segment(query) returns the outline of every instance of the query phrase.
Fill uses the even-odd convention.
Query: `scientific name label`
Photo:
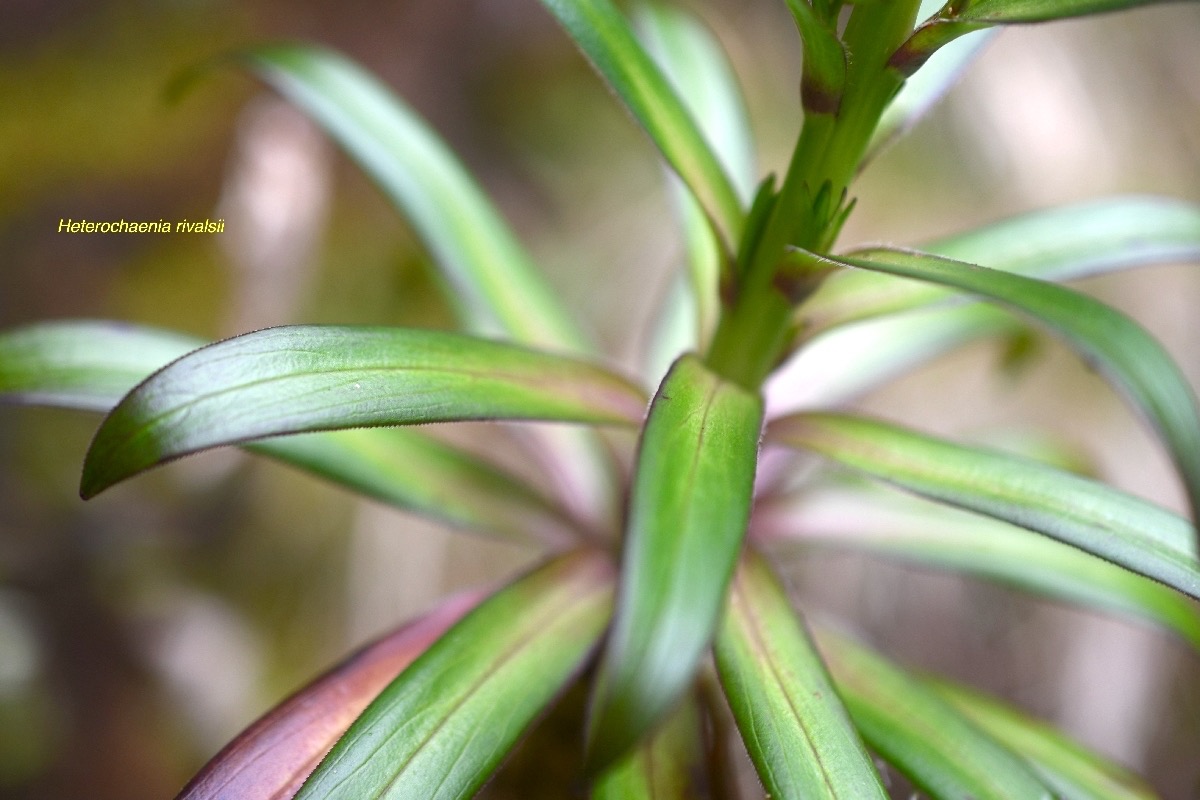
[[[58,233],[157,233],[161,234],[184,233],[195,233],[212,234],[223,233],[225,229],[225,219],[212,220],[208,219],[193,221],[186,220],[174,221],[161,220],[153,221],[131,221],[123,219],[115,221],[97,221],[66,219],[60,218],[57,229]]]

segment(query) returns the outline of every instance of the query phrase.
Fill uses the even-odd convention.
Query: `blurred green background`
[[[175,104],[165,101],[166,87],[180,71],[238,45],[277,39],[307,39],[341,49],[373,70],[430,119],[476,173],[583,321],[629,370],[681,253],[654,153],[534,0],[408,0],[398,3],[165,2],[97,3],[9,0],[0,39],[0,327],[67,317],[117,318],[215,338],[289,321],[452,326],[447,305],[403,222],[371,185],[302,118],[244,76],[218,69]],[[76,494],[79,466],[97,418],[68,412],[0,407],[0,797],[24,800],[167,798],[232,734],[347,649],[424,608],[446,590],[508,575],[533,553],[459,536],[338,492],[279,466],[220,451],[188,459],[82,503]],[[859,205],[842,241],[910,244],[1018,211],[1109,194],[1151,192],[1200,201],[1200,3],[1188,2],[1002,34],[941,107],[868,169],[858,187]],[[1008,696],[1148,775],[1166,798],[1200,797],[1200,661],[1181,645],[1142,628],[1032,601],[1003,589],[848,556],[795,567],[795,585],[806,604],[846,616],[905,663],[941,671]],[[1179,508],[1182,500],[1161,451],[1105,386],[1055,344],[1038,339],[974,345],[860,401],[860,407],[939,432],[1022,431],[1042,425],[1117,485]],[[798,53],[783,2],[694,2],[727,47],[746,89],[764,171],[781,169],[798,121]],[[1196,385],[1200,385],[1200,285],[1194,264],[1090,281],[1087,288],[1135,315],[1166,343]],[[221,236],[60,235],[59,219],[219,219],[227,223]]]

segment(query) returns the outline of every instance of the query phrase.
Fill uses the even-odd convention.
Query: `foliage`
[[[1194,523],[1157,506],[1056,467],[844,413],[805,411],[764,422],[763,384],[789,358],[812,347],[844,348],[863,325],[888,325],[881,356],[851,364],[853,388],[888,380],[900,368],[1014,323],[996,306],[1054,332],[1109,379],[1160,436],[1183,480],[1193,517],[1200,507],[1200,416],[1195,395],[1163,348],[1131,318],[1056,282],[1098,272],[1200,257],[1200,208],[1162,198],[1123,198],[1029,215],[913,250],[835,251],[857,173],[879,146],[945,92],[969,52],[939,63],[928,56],[966,32],[1137,6],[1140,0],[955,0],[919,25],[917,1],[787,0],[803,47],[803,121],[786,175],[754,183],[741,100],[715,40],[690,15],[662,6],[638,9],[638,31],[610,0],[542,0],[660,151],[673,176],[689,260],[688,292],[663,319],[695,318],[664,330],[655,347],[675,360],[657,386],[641,387],[605,363],[474,181],[429,128],[378,82],[340,55],[312,46],[274,45],[231,56],[316,120],[401,209],[444,276],[466,332],[291,325],[204,346],[166,332],[100,322],[47,322],[0,335],[0,392],[17,401],[107,412],[84,462],[81,492],[86,498],[156,465],[219,445],[241,445],[370,496],[481,534],[557,543],[543,563],[493,594],[458,598],[368,648],[264,717],[214,759],[180,797],[467,797],[481,787],[534,720],[583,675],[591,683],[584,774],[596,798],[722,796],[727,791],[705,732],[721,729],[722,693],[765,789],[774,798],[887,796],[872,751],[934,798],[1146,797],[1149,791],[1135,778],[992,699],[912,675],[835,630],[809,627],[762,554],[783,547],[856,547],[1013,583],[1037,594],[1137,616],[1200,644],[1200,575]],[[556,421],[580,427],[538,440],[555,464],[585,463],[601,475],[595,507],[559,494],[409,426],[462,420]],[[819,455],[826,477],[755,485],[760,448]],[[833,484],[848,537],[830,536],[811,520]],[[844,479],[838,465],[932,502],[896,501],[870,483]],[[605,437],[638,435],[634,464],[621,464]]]

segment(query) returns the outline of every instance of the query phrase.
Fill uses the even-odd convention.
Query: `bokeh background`
[[[180,71],[234,46],[298,38],[336,47],[365,64],[425,115],[470,165],[580,317],[618,361],[630,365],[681,254],[654,153],[535,0],[406,0],[402,2],[72,2],[5,0],[0,28],[0,327],[67,317],[118,318],[213,338],[291,321],[451,326],[452,318],[411,235],[380,194],[304,119],[243,75],[218,70],[175,104],[165,101],[165,88]],[[517,547],[466,538],[333,490],[285,468],[222,451],[188,459],[82,503],[76,493],[79,465],[97,418],[82,414],[4,406],[0,411],[0,797],[19,800],[168,798],[228,737],[348,649],[424,608],[444,592],[511,574],[534,555]],[[1009,31],[999,37],[942,106],[871,166],[857,187],[860,203],[842,241],[911,244],[1019,211],[1117,193],[1154,193],[1200,201],[1200,3],[1182,2],[1112,16]],[[1200,659],[1161,633],[1023,597],[1008,590],[869,559],[841,556],[794,566],[794,588],[807,607],[840,615],[906,664],[941,671],[1002,694],[1139,770],[1168,798],[1200,798]],[[858,402],[859,407],[939,432],[975,436],[1043,429],[1109,480],[1178,509],[1182,498],[1161,451],[1109,390],[1061,347],[1038,337],[972,346]],[[797,122],[797,48],[783,2],[717,0],[695,5],[729,50],[747,94],[764,172],[782,169]],[[1200,281],[1192,264],[1088,281],[1086,288],[1136,316],[1166,343],[1196,385],[1200,385]],[[91,236],[57,234],[58,220],[224,218],[221,236]],[[526,757],[534,765],[561,758],[550,748]],[[500,782],[493,795],[531,796]]]

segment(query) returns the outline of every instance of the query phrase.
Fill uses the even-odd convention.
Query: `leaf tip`
[[[79,489],[79,495],[82,500],[86,501],[90,500],[120,480],[119,478],[115,480],[106,474],[90,451],[85,458],[82,470]]]
[[[101,423],[85,455],[81,473],[79,493],[82,500],[89,500],[111,487],[153,466],[158,461],[154,458],[148,463],[144,461],[145,454],[123,448],[119,433],[122,407],[120,403]]]

